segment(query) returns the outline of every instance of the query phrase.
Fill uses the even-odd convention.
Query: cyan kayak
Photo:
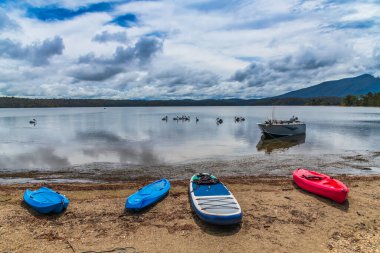
[[[128,210],[138,211],[155,203],[162,199],[168,192],[170,188],[170,182],[166,179],[164,178],[145,186],[127,198],[125,206]]]
[[[46,214],[47,213],[58,213],[62,212],[62,210],[67,208],[69,204],[67,197],[46,187],[43,187],[35,191],[32,191],[28,189],[25,190],[24,197],[24,201],[35,210],[40,213]]]

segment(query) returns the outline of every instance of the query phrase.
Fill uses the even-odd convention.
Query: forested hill
[[[380,79],[368,74],[364,74],[356,77],[324,82],[317,85],[294,91],[275,97],[278,98],[302,98],[325,97],[344,97],[348,95],[364,95],[370,92],[375,93],[380,93]]]

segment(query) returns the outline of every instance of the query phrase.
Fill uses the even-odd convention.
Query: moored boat
[[[170,183],[167,179],[163,178],[145,186],[133,194],[128,197],[125,205],[126,209],[134,211],[139,211],[144,208],[149,206],[157,202],[166,196],[170,189]]]
[[[240,223],[242,219],[242,211],[236,199],[226,186],[219,181],[215,176],[206,173],[202,173],[192,176],[189,188],[190,198],[192,206],[197,215],[203,220],[209,223],[219,225],[231,225]]]
[[[46,214],[49,213],[59,213],[68,207],[69,203],[70,202],[66,196],[54,191],[51,188],[43,187],[35,191],[32,191],[28,189],[25,190],[23,198],[25,202],[35,210],[40,213]]]
[[[293,117],[288,120],[274,120],[276,119],[267,120],[262,123],[258,123],[258,126],[262,132],[264,134],[270,137],[278,137],[289,136],[305,134],[306,132],[306,124],[303,122],[298,120],[298,118],[293,116]]]
[[[349,192],[349,188],[344,184],[340,181],[333,178],[327,175],[305,169],[299,168],[293,172],[293,179],[296,184],[301,188],[312,193],[331,199],[339,203],[343,203],[346,199]]]

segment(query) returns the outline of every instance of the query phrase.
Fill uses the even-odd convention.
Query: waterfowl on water
[[[234,117],[235,121],[236,122],[245,121],[245,118],[240,116],[237,117],[237,116]]]

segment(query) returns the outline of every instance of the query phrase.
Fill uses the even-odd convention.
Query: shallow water
[[[0,109],[0,170],[21,170],[62,168],[98,162],[105,162],[136,165],[137,164],[147,165],[185,163],[205,160],[233,158],[239,156],[251,156],[255,154],[266,154],[274,157],[278,154],[336,154],[340,155],[350,152],[380,151],[380,108],[311,107],[296,107],[280,106],[275,108],[275,116],[280,119],[288,119],[294,114],[307,123],[306,136],[276,140],[264,140],[256,124],[270,117],[272,113],[272,107],[170,107],[138,108],[65,108]],[[188,115],[192,118],[189,122],[173,121],[174,116]],[[234,123],[234,116],[244,116],[246,121],[238,123]],[[223,124],[217,125],[215,121],[217,117],[223,118]],[[38,121],[36,125],[28,123],[34,118]],[[167,122],[160,119],[166,115],[170,118]],[[199,122],[194,121],[197,115]]]

